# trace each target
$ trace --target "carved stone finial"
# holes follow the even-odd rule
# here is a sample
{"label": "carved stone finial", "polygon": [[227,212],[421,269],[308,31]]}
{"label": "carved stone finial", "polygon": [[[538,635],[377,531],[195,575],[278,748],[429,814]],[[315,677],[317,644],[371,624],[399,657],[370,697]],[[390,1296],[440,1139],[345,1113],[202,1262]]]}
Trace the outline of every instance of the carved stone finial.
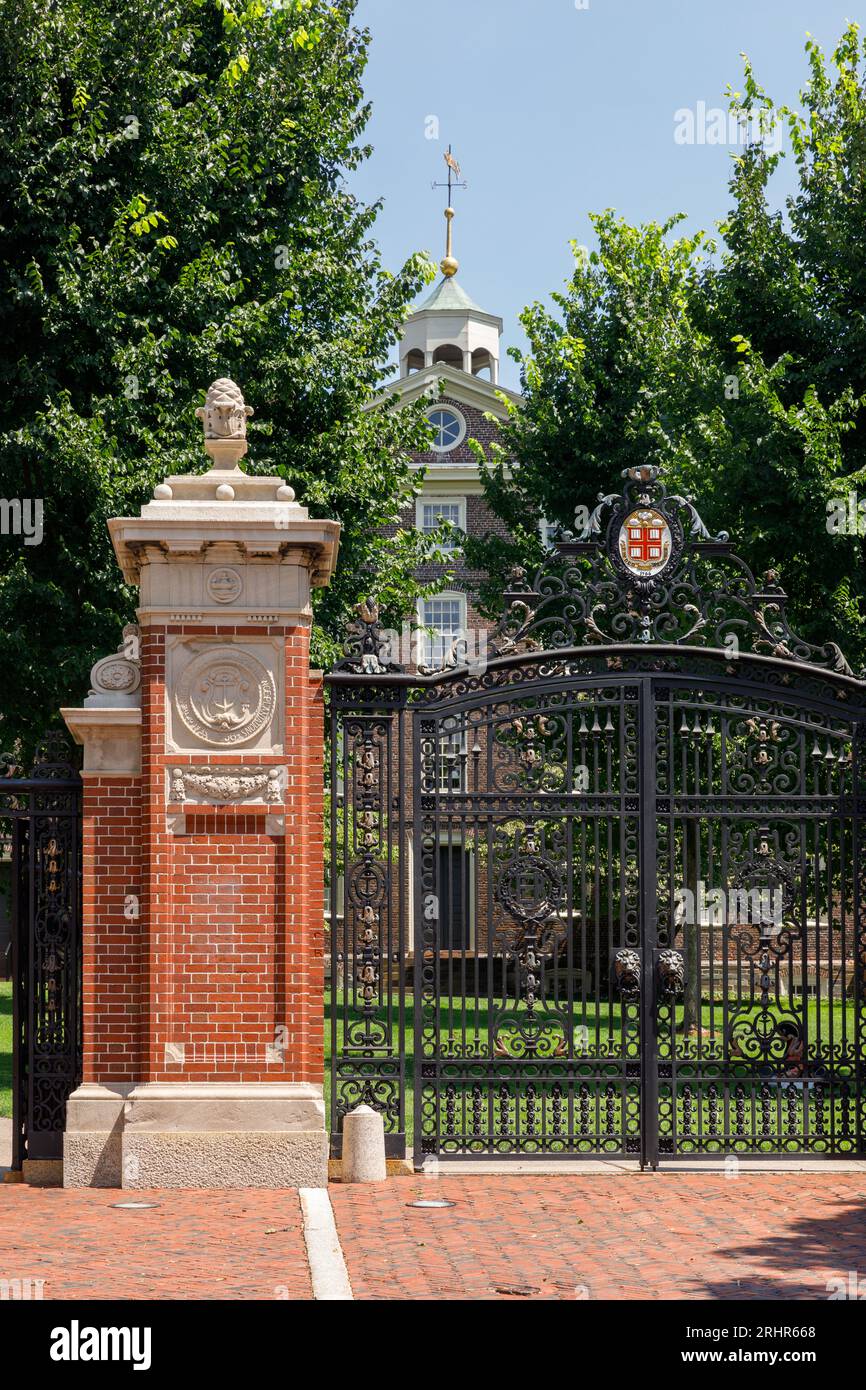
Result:
{"label": "carved stone finial", "polygon": [[135,624],[127,624],[123,629],[123,640],[115,653],[97,661],[90,672],[91,689],[84,702],[85,706],[109,707],[138,706],[141,700],[140,647],[140,628]]}
{"label": "carved stone finial", "polygon": [[246,420],[254,413],[253,408],[245,404],[241,390],[233,381],[227,378],[219,378],[212,383],[208,389],[204,407],[197,408],[196,415],[204,425],[204,447],[213,460],[214,467],[219,470],[238,468],[239,460],[247,453]]}
{"label": "carved stone finial", "polygon": [[219,378],[208,387],[205,405],[196,409],[196,416],[204,422],[205,439],[246,439],[246,419],[253,414],[253,409],[245,404],[241,390],[233,381],[227,378]]}

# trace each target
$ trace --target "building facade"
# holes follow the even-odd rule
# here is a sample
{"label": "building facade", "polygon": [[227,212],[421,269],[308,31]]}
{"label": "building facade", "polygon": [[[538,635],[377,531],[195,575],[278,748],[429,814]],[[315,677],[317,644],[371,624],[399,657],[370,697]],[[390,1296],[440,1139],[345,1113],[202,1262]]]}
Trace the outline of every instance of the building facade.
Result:
{"label": "building facade", "polygon": [[[435,433],[429,449],[413,455],[413,467],[424,473],[419,495],[400,514],[402,528],[436,532],[444,518],[457,529],[453,539],[417,571],[420,581],[440,584],[434,596],[420,600],[414,617],[417,628],[411,663],[400,657],[408,667],[445,668],[459,658],[473,664],[486,660],[487,640],[493,624],[477,610],[476,595],[480,576],[466,565],[458,537],[507,532],[486,501],[479,463],[469,441],[479,441],[487,455],[509,410],[504,400],[519,403],[521,396],[499,384],[502,319],[477,305],[456,279],[458,263],[450,253],[441,262],[442,279],[406,320],[399,344],[400,375],[386,390],[406,404],[427,398],[426,412]],[[444,836],[439,848],[439,881],[447,887],[439,910],[442,952],[485,949],[486,942],[476,939],[474,904],[484,889],[485,870],[466,836],[456,832]],[[455,724],[453,747],[446,750],[444,774],[452,790],[466,774],[466,730]],[[411,880],[413,872],[411,823],[401,872]],[[409,957],[414,957],[414,923],[409,923]],[[408,765],[404,770],[404,786],[411,784]]]}
{"label": "building facade", "polygon": [[[456,279],[457,261],[451,256],[442,261],[443,277],[431,294],[408,316],[399,344],[400,377],[386,389],[407,404],[427,397],[427,413],[435,434],[428,450],[413,455],[413,467],[425,470],[420,495],[401,514],[400,525],[428,532],[437,530],[443,518],[469,537],[505,530],[486,502],[479,465],[469,441],[476,440],[487,450],[497,436],[497,422],[506,419],[507,409],[502,397],[519,403],[520,395],[499,385],[502,319],[477,306]],[[423,630],[418,645],[420,664],[439,667],[447,662],[454,640],[466,639],[469,656],[482,653],[490,623],[477,612],[474,600],[478,577],[464,563],[457,536],[440,550],[441,558],[423,566],[418,575],[426,584],[451,575],[437,596],[421,601],[415,619]]]}

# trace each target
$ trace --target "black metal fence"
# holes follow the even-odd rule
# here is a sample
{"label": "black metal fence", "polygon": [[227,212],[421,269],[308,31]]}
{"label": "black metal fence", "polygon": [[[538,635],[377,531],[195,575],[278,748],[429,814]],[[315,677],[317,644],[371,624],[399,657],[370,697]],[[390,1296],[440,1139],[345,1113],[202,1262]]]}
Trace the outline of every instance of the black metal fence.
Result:
{"label": "black metal fence", "polygon": [[722,537],[710,537],[688,500],[666,495],[653,470],[638,470],[531,586],[518,574],[497,645],[484,665],[460,660],[438,673],[399,670],[372,604],[362,611],[344,662],[329,678],[331,827],[331,1108],[334,1151],[345,1113],[362,1102],[382,1110],[391,1154],[411,1146],[416,1158],[633,1156],[648,1165],[700,1156],[862,1156],[866,1142],[864,1084],[866,912],[860,827],[866,804],[866,689],[833,644],[813,648],[790,632],[777,574],[756,582]]}
{"label": "black metal fence", "polygon": [[0,859],[7,867],[5,883],[11,947],[13,1070],[13,1168],[20,1168],[23,1160],[61,1159],[66,1100],[81,1078],[81,781],[59,737],[52,737],[42,746],[28,775],[21,775],[7,756],[0,779]]}

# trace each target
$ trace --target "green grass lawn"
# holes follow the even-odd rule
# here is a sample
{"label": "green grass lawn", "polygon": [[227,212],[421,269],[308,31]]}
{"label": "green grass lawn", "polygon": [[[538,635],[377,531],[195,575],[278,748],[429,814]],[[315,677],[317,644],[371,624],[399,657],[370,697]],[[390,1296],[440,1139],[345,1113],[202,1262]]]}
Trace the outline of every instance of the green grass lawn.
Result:
{"label": "green grass lawn", "polygon": [[0,981],[0,1117],[12,1117],[12,981]]}
{"label": "green grass lawn", "polygon": [[[481,998],[476,1009],[475,999],[443,996],[440,1002],[440,1043],[450,1040],[456,1055],[474,1043],[480,1043],[480,1055],[487,1056],[488,1018],[488,1000]],[[574,1010],[573,1026],[586,1028],[584,1047],[591,1056],[595,1052],[597,1038],[601,1043],[600,1052],[618,1056],[620,1049],[620,1001],[594,1001],[588,1003],[582,1017]],[[853,1005],[832,1004],[810,998],[807,1004],[807,1024],[811,1040],[818,1034],[826,1043],[831,1035],[838,1043],[845,1034],[850,1044],[855,1036]],[[406,1076],[405,1096],[407,1141],[411,1146],[414,1130],[413,1101],[415,1064],[415,1044],[412,994],[407,993],[405,1042]],[[701,1009],[702,1049],[706,1058],[710,1039],[716,1040],[720,1048],[724,1023],[722,1003],[717,1000],[712,1007],[705,1002]],[[332,1046],[331,1026],[333,1001],[330,989],[325,997],[325,1096],[327,1121],[330,1127],[331,1060]],[[696,1042],[676,1031],[676,1052],[681,1059],[696,1052]],[[398,1043],[396,1025],[399,996],[395,991],[391,996],[394,1050]],[[337,1050],[342,1046],[342,1019],[338,1016]],[[682,1008],[677,1006],[677,1024],[682,1023]],[[525,1010],[525,1005],[519,1005],[515,1017]],[[383,1009],[376,1016],[385,1022]],[[353,1010],[351,1019],[356,1020],[359,1015]],[[342,996],[340,992],[337,997],[342,1006]]]}
{"label": "green grass lawn", "polygon": [[[0,981],[0,1116],[12,1117],[12,986],[10,981]],[[451,1030],[453,1042],[458,1051],[464,1044],[486,1039],[488,1025],[486,1001],[481,999],[477,1014],[473,1000],[467,1003],[465,1014],[443,1007],[440,1023],[443,1032]],[[406,1106],[407,1136],[411,1144],[413,1131],[414,1036],[411,995],[406,996]],[[576,1021],[588,1029],[591,1050],[594,1041],[597,1023],[604,1039],[609,1025],[614,1029],[614,1039],[619,1025],[619,1004],[612,1005],[614,1017],[590,1015]],[[325,1001],[325,1092],[327,1113],[330,1117],[330,1095],[331,1029],[332,995],[328,990]],[[822,1035],[826,1037],[829,1031],[831,1008],[824,1000],[819,1004],[809,1000],[810,1031],[814,1032],[819,1013]],[[839,1039],[842,1031],[842,1006],[837,1004],[832,1010],[834,1035]],[[709,1032],[711,1023],[710,1008],[705,1004],[702,1010],[702,1027]],[[849,1039],[853,1036],[853,1017],[850,1009],[846,1020]],[[717,1031],[720,1023],[720,1009],[716,1004],[714,1021]],[[396,1017],[398,997],[395,992],[392,1001]],[[604,1011],[608,1007],[603,1001],[598,1007]],[[456,1007],[458,1001],[449,1001]],[[338,1047],[342,1041],[338,1034]]]}

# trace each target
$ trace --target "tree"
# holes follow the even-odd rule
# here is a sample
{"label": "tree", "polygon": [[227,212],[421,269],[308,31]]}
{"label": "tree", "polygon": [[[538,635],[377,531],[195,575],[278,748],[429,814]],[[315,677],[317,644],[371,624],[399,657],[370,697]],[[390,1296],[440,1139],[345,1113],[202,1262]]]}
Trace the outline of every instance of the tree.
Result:
{"label": "tree", "polygon": [[[828,505],[866,480],[861,403],[866,392],[866,362],[862,348],[866,285],[862,175],[866,109],[857,26],[850,26],[833,58],[838,76],[831,83],[821,52],[810,42],[811,79],[803,95],[806,116],[784,110],[800,181],[786,219],[768,203],[767,184],[781,157],[758,140],[735,159],[731,181],[734,209],[721,227],[722,251],[704,235],[675,236],[678,218],[634,229],[608,212],[593,218],[599,247],[589,257],[577,251],[574,273],[551,307],[536,303],[522,315],[530,350],[513,354],[520,365],[524,404],[513,410],[489,462],[518,461],[514,470],[494,466],[485,486],[493,509],[511,526],[512,541],[490,538],[468,546],[470,564],[491,570],[481,595],[487,611],[495,611],[506,571],[516,561],[532,566],[540,559],[539,516],[571,526],[575,505],[591,508],[599,491],[614,488],[624,467],[647,460],[663,465],[670,485],[694,494],[710,529],[726,529],[753,569],[779,568],[789,592],[791,621],[811,641],[837,640],[854,663],[866,659],[866,577],[862,539],[828,531]],[[747,65],[746,93],[730,93],[736,110],[777,115]]]}
{"label": "tree", "polygon": [[378,207],[361,205],[346,189],[345,178],[370,152],[362,140],[369,112],[361,87],[369,36],[353,24],[355,0],[253,0],[236,8],[221,0],[64,0],[17,0],[0,29],[0,282],[0,382],[4,407],[0,444],[0,491],[5,499],[43,500],[43,544],[25,544],[22,535],[0,536],[0,746],[32,744],[62,703],[82,697],[94,657],[113,649],[135,606],[112,555],[105,520],[139,507],[165,473],[204,468],[194,411],[212,378],[232,375],[255,408],[248,468],[284,476],[313,514],[337,517],[343,525],[339,574],[316,602],[315,660],[329,661],[351,604],[375,584],[394,618],[411,605],[420,538],[386,529],[414,484],[406,456],[428,438],[420,409],[363,409],[383,383],[383,367],[409,302],[431,272],[418,255],[393,275],[384,268],[371,234]]}

